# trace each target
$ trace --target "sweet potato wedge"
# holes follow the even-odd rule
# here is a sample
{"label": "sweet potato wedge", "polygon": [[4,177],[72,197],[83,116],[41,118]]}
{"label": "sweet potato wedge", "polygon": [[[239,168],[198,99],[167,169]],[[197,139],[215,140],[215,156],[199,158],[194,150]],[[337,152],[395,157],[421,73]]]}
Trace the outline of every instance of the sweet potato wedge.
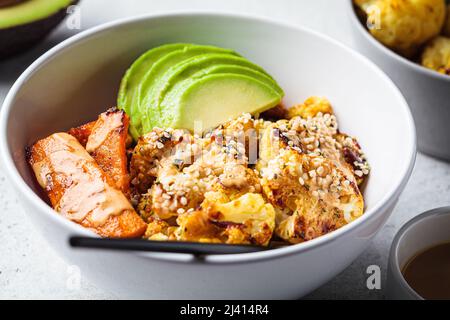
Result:
{"label": "sweet potato wedge", "polygon": [[117,188],[123,192],[128,197],[130,193],[130,180],[128,172],[127,156],[126,151],[126,146],[128,135],[129,118],[124,112],[116,108],[112,108],[106,112],[101,114],[95,124],[92,128],[86,144],[86,149],[106,174],[110,176]]}
{"label": "sweet potato wedge", "polygon": [[97,163],[74,137],[66,133],[56,133],[45,139],[39,141],[31,147],[28,153],[28,159],[35,173],[38,182],[45,190],[54,209],[63,216],[91,230],[104,237],[115,238],[132,238],[142,236],[146,229],[146,224],[137,214],[124,194],[116,188],[114,182],[101,168]]}
{"label": "sweet potato wedge", "polygon": [[75,128],[70,129],[68,133],[76,138],[80,143],[85,148],[88,141],[88,139],[91,134],[94,127],[97,121],[93,121]]}

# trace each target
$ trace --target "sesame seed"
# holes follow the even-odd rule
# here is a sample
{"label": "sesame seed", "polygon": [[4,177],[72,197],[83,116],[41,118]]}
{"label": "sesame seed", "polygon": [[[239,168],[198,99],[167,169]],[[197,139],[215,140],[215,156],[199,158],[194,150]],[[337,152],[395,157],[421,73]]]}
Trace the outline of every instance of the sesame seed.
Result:
{"label": "sesame seed", "polygon": [[359,177],[363,177],[364,174],[363,171],[359,170],[357,170],[355,171],[355,175],[357,175]]}
{"label": "sesame seed", "polygon": [[323,166],[319,166],[318,170],[317,168],[317,173],[322,176],[323,175],[325,170],[324,170]]}
{"label": "sesame seed", "polygon": [[299,179],[299,183],[303,186],[305,185],[305,183],[304,179],[300,177]]}

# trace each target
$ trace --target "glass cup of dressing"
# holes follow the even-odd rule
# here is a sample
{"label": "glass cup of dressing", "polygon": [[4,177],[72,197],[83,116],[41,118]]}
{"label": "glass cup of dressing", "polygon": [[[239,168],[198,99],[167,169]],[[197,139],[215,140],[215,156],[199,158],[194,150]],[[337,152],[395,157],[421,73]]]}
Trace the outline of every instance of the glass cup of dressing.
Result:
{"label": "glass cup of dressing", "polygon": [[394,239],[390,253],[387,280],[387,298],[398,300],[450,300],[450,206],[432,210],[418,216],[404,225]]}

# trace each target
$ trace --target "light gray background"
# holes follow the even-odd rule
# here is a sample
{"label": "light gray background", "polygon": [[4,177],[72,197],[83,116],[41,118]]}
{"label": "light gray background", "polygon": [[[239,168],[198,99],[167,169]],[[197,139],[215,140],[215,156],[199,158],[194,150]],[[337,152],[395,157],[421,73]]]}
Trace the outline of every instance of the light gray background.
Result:
{"label": "light gray background", "polygon": [[[70,272],[66,263],[52,251],[40,235],[36,232],[19,205],[20,196],[14,193],[0,165],[0,299],[14,298],[29,299],[111,299],[118,298],[94,286],[83,278],[80,289],[70,289],[66,286]],[[366,252],[339,276],[313,293],[307,298],[320,299],[375,299],[384,298],[384,283],[388,252],[394,233],[409,219],[426,210],[450,204],[450,165],[419,154],[416,167],[410,182],[391,218]],[[327,34],[352,47],[352,42],[343,5],[343,0],[152,0],[81,0],[82,29],[119,18],[148,13],[202,10],[211,10],[225,12],[249,13],[268,17],[297,25],[307,26]],[[41,54],[60,41],[77,32],[63,25],[43,43],[25,55],[0,63],[0,104],[15,80],[26,67]],[[366,268],[371,265],[378,265],[382,268],[383,285],[381,290],[370,291],[366,287]]]}

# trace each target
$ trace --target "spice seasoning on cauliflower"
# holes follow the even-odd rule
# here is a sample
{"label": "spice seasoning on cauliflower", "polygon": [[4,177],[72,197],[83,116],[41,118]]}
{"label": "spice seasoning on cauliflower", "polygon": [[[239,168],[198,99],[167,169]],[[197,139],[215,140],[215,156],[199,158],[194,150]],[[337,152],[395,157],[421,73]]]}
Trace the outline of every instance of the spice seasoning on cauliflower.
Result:
{"label": "spice seasoning on cauliflower", "polygon": [[[262,178],[261,183],[266,196],[277,210],[277,226],[275,232],[280,238],[292,243],[297,243],[313,239],[344,226],[362,215],[364,210],[364,200],[358,186],[362,184],[371,170],[356,139],[339,132],[336,118],[329,103],[326,99],[314,97],[309,99],[303,104],[293,108],[290,113],[295,118],[276,122],[265,129],[260,146],[260,158],[257,168]],[[306,116],[294,116],[298,114]]]}
{"label": "spice seasoning on cauliflower", "polygon": [[[138,194],[138,211],[149,224],[145,238],[152,240],[190,241],[214,243],[268,245],[274,236],[287,242],[297,243],[313,239],[337,229],[360,217],[364,210],[364,200],[359,188],[370,173],[370,167],[356,139],[340,132],[331,104],[326,98],[311,97],[303,103],[288,110],[284,118],[275,122],[262,119],[255,120],[249,114],[245,114],[220,126],[203,137],[169,129],[157,129],[140,139],[135,149],[131,163],[132,182]],[[257,155],[253,163],[251,149],[255,142]]]}
{"label": "spice seasoning on cauliflower", "polygon": [[[264,199],[259,179],[255,171],[250,168],[245,134],[253,129],[255,122],[248,113],[227,123],[202,137],[188,133],[182,133],[178,130],[167,130],[155,129],[140,139],[135,149],[131,163],[132,182],[136,191],[147,189],[138,200],[138,210],[149,223],[145,238],[153,240],[176,240],[180,241],[217,242],[232,244],[247,244],[268,245],[272,237],[275,226],[275,211],[272,205]],[[150,174],[153,178],[147,179]]]}
{"label": "spice seasoning on cauliflower", "polygon": [[409,58],[414,57],[422,46],[440,33],[444,24],[446,13],[446,7],[445,0],[354,0],[355,5],[366,15],[367,19],[374,27],[369,30],[375,38],[388,47],[402,55]]}

